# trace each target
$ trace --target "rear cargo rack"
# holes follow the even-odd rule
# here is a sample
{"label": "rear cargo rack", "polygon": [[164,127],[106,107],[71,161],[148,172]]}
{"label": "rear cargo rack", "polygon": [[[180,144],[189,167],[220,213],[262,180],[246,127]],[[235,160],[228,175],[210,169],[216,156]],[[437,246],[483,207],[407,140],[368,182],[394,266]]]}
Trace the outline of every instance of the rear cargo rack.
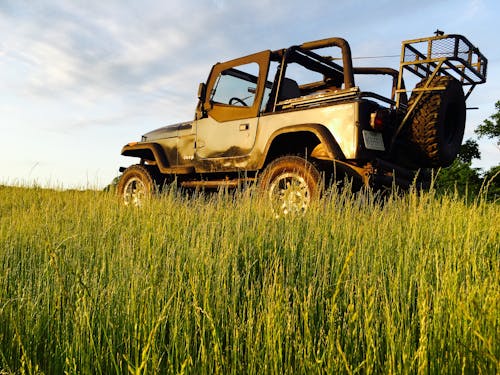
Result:
{"label": "rear cargo rack", "polygon": [[[430,81],[437,75],[444,75],[452,77],[460,81],[463,86],[471,86],[465,96],[466,100],[476,85],[486,82],[487,60],[471,42],[462,35],[454,34],[449,34],[404,41],[402,43],[402,47],[397,94],[397,106],[399,107],[400,96],[405,90],[402,86],[404,71],[408,71],[423,79],[426,78]],[[419,90],[428,91],[426,87]]]}
{"label": "rear cargo rack", "polygon": [[[403,41],[396,93],[396,108],[406,110],[406,114],[394,134],[391,141],[391,150],[402,129],[408,122],[412,113],[426,92],[442,90],[445,87],[435,86],[431,84],[435,76],[447,76],[457,79],[464,86],[470,86],[465,96],[466,100],[476,85],[486,82],[487,60],[473,44],[464,36],[456,34],[443,35],[441,31],[437,31],[435,36]],[[406,108],[405,100],[407,91],[404,86],[403,74],[406,70],[427,81],[422,85],[411,90],[418,94],[410,107]]]}

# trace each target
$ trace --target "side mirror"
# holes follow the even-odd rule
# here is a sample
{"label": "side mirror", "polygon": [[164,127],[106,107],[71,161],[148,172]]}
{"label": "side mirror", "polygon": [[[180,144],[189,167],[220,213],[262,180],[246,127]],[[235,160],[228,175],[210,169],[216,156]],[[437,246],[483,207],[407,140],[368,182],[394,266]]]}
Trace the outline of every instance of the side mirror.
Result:
{"label": "side mirror", "polygon": [[206,97],[206,87],[205,83],[200,83],[199,85],[198,92],[198,96],[199,100],[203,103],[205,101]]}

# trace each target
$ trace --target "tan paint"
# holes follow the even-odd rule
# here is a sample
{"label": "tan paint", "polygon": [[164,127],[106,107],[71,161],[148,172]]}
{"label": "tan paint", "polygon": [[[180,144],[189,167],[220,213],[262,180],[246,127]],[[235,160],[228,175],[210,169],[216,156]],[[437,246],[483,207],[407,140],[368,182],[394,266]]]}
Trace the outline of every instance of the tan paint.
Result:
{"label": "tan paint", "polygon": [[335,134],[335,138],[346,158],[350,159],[355,157],[358,141],[357,127],[353,126],[357,120],[356,115],[358,106],[356,102],[341,104],[335,104],[331,106],[308,109],[304,110],[279,113],[261,117],[259,124],[259,129],[258,136],[259,140],[258,145],[262,148],[262,143],[270,138],[273,133],[284,127],[288,127],[293,125],[316,124],[322,125],[329,130],[331,134]]}
{"label": "tan paint", "polygon": [[[196,141],[196,157],[200,159],[223,157],[231,157],[249,155],[254,146],[259,118],[254,118],[237,120],[222,122],[218,122],[214,119],[210,117],[196,121],[197,132]],[[238,146],[238,150],[231,152],[234,146]]]}

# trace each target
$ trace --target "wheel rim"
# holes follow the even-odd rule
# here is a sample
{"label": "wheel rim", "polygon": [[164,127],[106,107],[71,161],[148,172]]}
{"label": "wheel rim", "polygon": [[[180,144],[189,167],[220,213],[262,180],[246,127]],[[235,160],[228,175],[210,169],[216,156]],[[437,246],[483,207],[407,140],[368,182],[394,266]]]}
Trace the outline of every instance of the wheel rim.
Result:
{"label": "wheel rim", "polygon": [[301,215],[306,212],[310,202],[311,194],[309,187],[305,179],[297,173],[288,172],[278,176],[270,185],[269,190],[269,196],[271,200],[272,208],[276,215],[276,216]]}
{"label": "wheel rim", "polygon": [[125,205],[140,206],[144,200],[147,195],[147,190],[146,186],[142,180],[136,177],[131,177],[126,183],[124,187],[123,194],[123,200]]}

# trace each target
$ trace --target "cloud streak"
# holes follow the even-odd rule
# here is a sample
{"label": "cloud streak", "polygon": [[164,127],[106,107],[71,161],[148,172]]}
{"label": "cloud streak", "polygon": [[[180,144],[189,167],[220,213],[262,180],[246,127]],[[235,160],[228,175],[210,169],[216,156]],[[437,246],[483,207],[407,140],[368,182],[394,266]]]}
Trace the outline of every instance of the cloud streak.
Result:
{"label": "cloud streak", "polygon": [[[294,6],[283,9],[279,16],[274,13],[275,6],[270,0],[236,5],[232,2],[216,1],[202,5],[174,0],[167,3],[154,1],[136,2],[111,1],[70,2],[62,1],[35,6],[28,2],[21,6],[8,2],[3,5],[2,20],[3,54],[28,67],[26,76],[20,77],[31,94],[45,97],[75,95],[94,97],[104,94],[143,90],[150,93],[169,77],[185,77],[185,81],[204,79],[211,64],[216,60],[224,60],[268,47],[272,48],[283,47],[276,42],[298,24],[307,28],[310,23],[305,20],[312,13],[319,12],[325,4],[309,6],[305,12],[297,12]],[[258,23],[273,24],[274,30],[259,27]],[[180,93],[186,92],[182,83],[174,82]],[[298,39],[289,43],[299,43],[306,40]]]}

